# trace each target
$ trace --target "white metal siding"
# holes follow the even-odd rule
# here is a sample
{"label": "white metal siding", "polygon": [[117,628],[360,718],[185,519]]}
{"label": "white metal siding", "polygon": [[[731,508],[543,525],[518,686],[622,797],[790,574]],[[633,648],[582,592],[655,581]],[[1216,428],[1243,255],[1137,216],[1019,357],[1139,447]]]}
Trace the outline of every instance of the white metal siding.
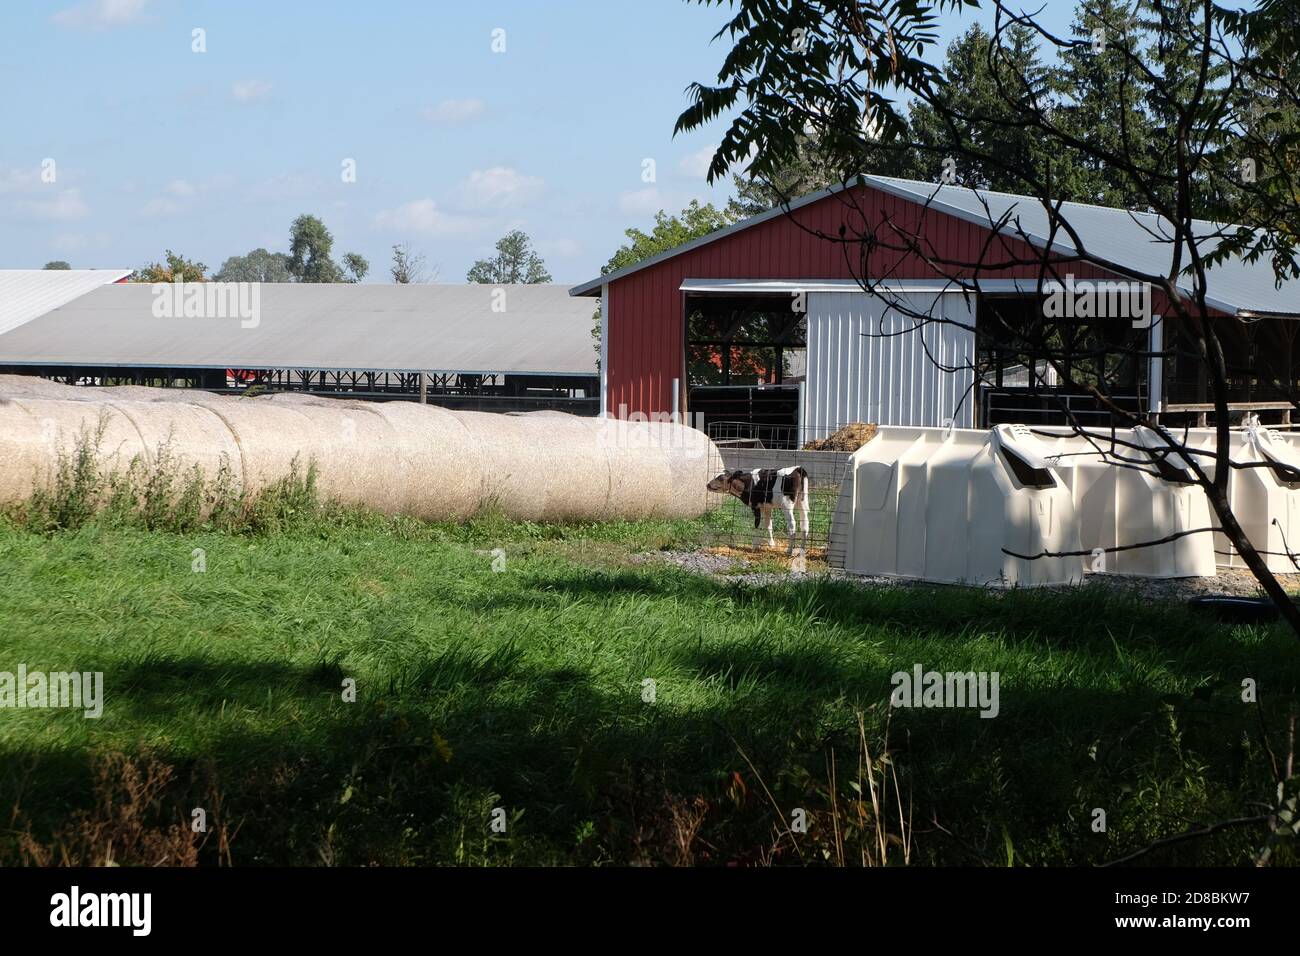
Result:
{"label": "white metal siding", "polygon": [[[847,423],[857,421],[900,426],[939,427],[951,418],[956,428],[974,427],[974,396],[971,392],[974,334],[966,328],[938,321],[923,322],[895,310],[885,299],[863,293],[810,293],[808,297],[808,362],[804,430],[807,438],[821,437]],[[973,326],[970,303],[961,294],[922,292],[890,294],[890,301],[904,304],[912,311]]]}

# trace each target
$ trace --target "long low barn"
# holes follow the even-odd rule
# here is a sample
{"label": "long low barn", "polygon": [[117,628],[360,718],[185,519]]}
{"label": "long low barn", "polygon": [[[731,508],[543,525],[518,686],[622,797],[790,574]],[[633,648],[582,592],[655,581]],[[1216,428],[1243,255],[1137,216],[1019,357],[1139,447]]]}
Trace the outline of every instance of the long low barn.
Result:
{"label": "long low barn", "polygon": [[[84,277],[68,302],[50,286],[52,273],[0,273],[8,288],[41,287],[50,309],[9,319],[10,329],[0,335],[0,370],[44,376],[70,382],[175,384],[217,390],[242,390],[250,386],[376,398],[419,398],[454,407],[490,409],[554,408],[595,414],[598,400],[597,357],[592,340],[593,306],[556,285],[498,285],[258,284],[243,288],[187,285],[182,288],[144,284],[106,284],[87,290]],[[101,281],[112,282],[121,274],[105,271]],[[65,288],[72,291],[74,280],[68,273]]]}

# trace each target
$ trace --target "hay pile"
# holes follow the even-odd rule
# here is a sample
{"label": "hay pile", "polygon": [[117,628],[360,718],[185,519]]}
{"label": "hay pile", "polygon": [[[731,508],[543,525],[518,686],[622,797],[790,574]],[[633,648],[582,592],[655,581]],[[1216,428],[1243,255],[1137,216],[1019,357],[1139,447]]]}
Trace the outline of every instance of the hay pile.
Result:
{"label": "hay pile", "polygon": [[241,399],[196,391],[137,387],[73,388],[18,376],[0,376],[0,504],[18,503],[48,483],[59,462],[86,436],[100,432],[96,466],[106,472],[125,472],[134,460],[157,463],[165,446],[169,460],[186,469],[196,465],[209,480],[225,462],[237,489],[255,493],[288,476],[296,459],[301,470],[313,462],[321,495],[332,500],[427,519],[461,520],[490,508],[518,520],[552,521],[695,517],[711,503],[704,485],[723,468],[718,450],[704,434],[681,425],[600,420],[552,412],[506,414],[463,412],[405,402],[378,403],[283,394]]}
{"label": "hay pile", "polygon": [[878,425],[854,422],[842,427],[828,437],[804,443],[803,450],[821,451],[854,452],[874,437],[877,432]]}

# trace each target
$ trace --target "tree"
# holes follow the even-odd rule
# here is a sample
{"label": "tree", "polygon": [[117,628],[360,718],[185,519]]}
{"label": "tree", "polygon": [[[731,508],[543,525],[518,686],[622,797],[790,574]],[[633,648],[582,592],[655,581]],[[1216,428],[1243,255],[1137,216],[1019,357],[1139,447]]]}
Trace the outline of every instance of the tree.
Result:
{"label": "tree", "polygon": [[260,247],[245,255],[229,257],[213,277],[215,281],[226,282],[262,282],[279,283],[290,282],[294,278],[289,268],[289,256],[283,253],[272,253]]}
{"label": "tree", "polygon": [[186,282],[201,282],[206,281],[207,266],[200,262],[186,259],[168,248],[165,252],[165,263],[152,263],[133,273],[130,281],[151,283],[181,281]]}
{"label": "tree", "polygon": [[303,214],[296,218],[291,226],[291,238],[288,266],[290,274],[299,282],[327,283],[360,281],[369,270],[368,262],[358,253],[344,254],[342,267],[331,258],[333,237],[322,221],[313,215]]}
{"label": "tree", "polygon": [[466,280],[473,283],[496,284],[535,284],[552,282],[552,278],[540,256],[532,250],[530,238],[521,230],[512,230],[495,243],[496,254],[493,258],[477,260],[468,271]]}
{"label": "tree", "polygon": [[[1027,167],[1044,169],[1050,162],[1054,194],[1067,199],[1081,198],[1081,190],[1070,169],[1069,154],[1053,154],[1032,128],[1018,125],[1018,117],[1035,103],[1049,112],[1056,112],[1057,75],[1049,71],[1040,59],[1036,35],[1032,27],[1013,23],[997,42],[977,23],[948,47],[942,85],[936,89],[934,104],[920,97],[912,103],[905,141],[917,148],[906,151],[911,158],[906,174],[911,178],[933,181],[941,177],[944,163],[960,154],[968,161],[954,166],[955,181],[963,185],[1012,192],[1020,185],[1015,170]],[[968,122],[953,122],[954,116],[968,118]]]}
{"label": "tree", "polygon": [[697,200],[693,200],[678,216],[670,215],[663,209],[655,214],[653,229],[648,233],[635,227],[625,230],[626,242],[618,248],[601,270],[602,276],[723,228],[738,221],[740,209],[730,206],[724,210],[719,210],[710,203],[702,204]]}
{"label": "tree", "polygon": [[55,260],[46,263],[43,267],[43,270],[71,270],[71,266],[68,262],[61,260]]}
{"label": "tree", "polygon": [[[739,218],[757,215],[788,201],[844,181],[846,172],[840,169],[822,153],[818,143],[810,138],[806,137],[798,141],[795,154],[784,165],[769,176],[750,175],[739,173],[733,177],[737,195],[728,206],[728,212]],[[850,176],[860,170],[848,171]]]}
{"label": "tree", "polygon": [[1150,88],[1144,76],[1123,68],[1125,60],[1137,52],[1143,25],[1132,9],[1131,0],[1093,0],[1077,9],[1071,31],[1086,41],[1063,51],[1056,85],[1062,96],[1060,124],[1071,136],[1096,144],[1093,153],[1070,148],[1077,176],[1073,199],[1094,204],[1140,209],[1147,207],[1146,199],[1111,166],[1095,154],[1104,152],[1142,154],[1151,148],[1151,123],[1145,109]]}
{"label": "tree", "polygon": [[393,254],[390,272],[394,283],[403,284],[415,284],[428,282],[436,277],[436,270],[431,274],[424,255],[413,250],[409,243],[402,243],[392,245]]}
{"label": "tree", "polygon": [[342,263],[344,275],[343,281],[350,282],[360,282],[369,271],[369,262],[364,257],[357,253],[346,253],[342,259]]}
{"label": "tree", "polygon": [[1300,44],[1300,8],[1283,0],[1263,0],[1254,15],[1232,15],[1231,34],[1256,52],[1254,68],[1245,78],[1228,119],[1242,130],[1242,136],[1225,152],[1228,165],[1251,173],[1250,181],[1243,175],[1238,181],[1220,180],[1227,186],[1218,205],[1205,217],[1218,221],[1235,220],[1243,225],[1237,236],[1223,247],[1221,254],[1246,249],[1249,258],[1269,258],[1279,282],[1300,277],[1293,253],[1300,241],[1300,217],[1295,214],[1300,205],[1300,108],[1293,80],[1287,74],[1294,69]]}
{"label": "tree", "polygon": [[825,188],[845,184],[861,173],[908,178],[917,175],[917,157],[892,148],[874,138],[874,128],[868,132],[859,154],[849,157],[834,154],[825,149],[814,133],[807,132],[796,140],[793,154],[771,173],[761,174],[745,171],[734,174],[736,196],[728,205],[728,212],[739,219],[760,214],[790,201]]}
{"label": "tree", "polygon": [[[979,5],[979,0],[939,0],[891,5],[887,23],[876,5],[864,5],[858,0],[816,0],[772,3],[761,0],[734,0],[734,15],[716,36],[727,36],[735,45],[719,73],[717,85],[691,84],[686,90],[692,102],[677,119],[675,132],[695,130],[738,107],[710,164],[707,178],[711,183],[746,165],[748,175],[771,179],[797,158],[801,142],[812,134],[827,156],[835,156],[844,168],[855,168],[866,138],[889,144],[906,132],[907,122],[894,96],[895,91],[932,90],[944,82],[940,71],[925,59],[937,39],[936,14]],[[719,6],[728,0],[695,0],[702,5]]]}
{"label": "tree", "polygon": [[320,219],[311,215],[303,214],[296,218],[291,226],[291,241],[289,259],[289,271],[299,282],[338,282],[340,270],[331,257],[333,237]]}

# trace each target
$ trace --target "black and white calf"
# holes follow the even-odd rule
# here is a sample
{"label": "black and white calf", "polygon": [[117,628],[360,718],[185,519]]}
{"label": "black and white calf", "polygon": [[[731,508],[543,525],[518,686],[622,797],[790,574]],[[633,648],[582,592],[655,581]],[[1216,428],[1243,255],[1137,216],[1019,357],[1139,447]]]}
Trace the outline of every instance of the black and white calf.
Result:
{"label": "black and white calf", "polygon": [[773,469],[737,470],[720,474],[707,484],[709,492],[726,493],[738,498],[753,510],[755,530],[754,547],[758,547],[760,521],[765,518],[768,544],[774,547],[773,528],[773,508],[778,501],[785,513],[788,538],[787,554],[793,552],[796,534],[800,529],[796,522],[796,510],[801,518],[802,546],[806,552],[809,529],[809,496],[810,486],[808,474],[800,465],[777,470]]}

